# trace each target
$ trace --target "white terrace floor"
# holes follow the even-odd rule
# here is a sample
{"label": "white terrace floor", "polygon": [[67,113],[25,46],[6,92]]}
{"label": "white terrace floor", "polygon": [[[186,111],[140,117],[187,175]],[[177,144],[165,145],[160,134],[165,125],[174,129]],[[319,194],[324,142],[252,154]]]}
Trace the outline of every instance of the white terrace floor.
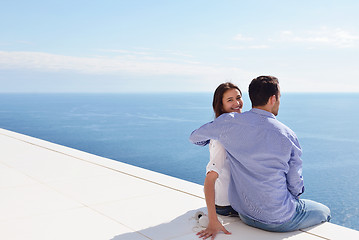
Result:
{"label": "white terrace floor", "polygon": [[[34,240],[51,239],[92,239],[96,240],[109,239],[124,240],[128,239],[133,240],[156,239],[187,240],[198,239],[195,233],[200,229],[194,217],[196,212],[201,211],[206,212],[202,186],[161,174],[44,141],[2,129],[0,129],[0,239],[8,240],[19,239]],[[311,239],[315,240],[326,239],[359,239],[359,232],[330,223],[326,223],[313,228],[289,233],[271,233],[246,226],[237,218],[223,218],[226,226],[232,235],[219,234],[216,239],[263,239],[268,240],[291,239]]]}

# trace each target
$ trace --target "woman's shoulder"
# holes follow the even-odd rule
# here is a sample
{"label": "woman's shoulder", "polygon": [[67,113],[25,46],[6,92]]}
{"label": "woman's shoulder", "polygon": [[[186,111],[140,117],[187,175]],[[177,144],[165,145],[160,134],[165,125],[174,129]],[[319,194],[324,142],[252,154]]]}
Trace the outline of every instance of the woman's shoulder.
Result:
{"label": "woman's shoulder", "polygon": [[215,140],[211,139],[209,145],[210,147],[217,148],[223,148],[222,144],[217,140]]}
{"label": "woman's shoulder", "polygon": [[222,144],[217,140],[215,140],[211,139],[209,144],[209,148],[210,152],[216,153],[225,152],[225,150]]}

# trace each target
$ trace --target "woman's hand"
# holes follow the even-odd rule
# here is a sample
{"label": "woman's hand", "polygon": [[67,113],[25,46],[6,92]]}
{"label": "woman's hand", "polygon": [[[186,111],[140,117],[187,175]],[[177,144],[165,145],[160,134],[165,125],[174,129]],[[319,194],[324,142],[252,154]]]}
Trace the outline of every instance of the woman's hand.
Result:
{"label": "woman's hand", "polygon": [[230,232],[226,230],[226,229],[221,223],[218,219],[216,220],[210,221],[207,228],[206,229],[201,231],[196,234],[199,235],[199,238],[207,239],[207,238],[211,237],[212,240],[215,239],[216,236],[218,232],[222,231],[226,234],[231,234]]}

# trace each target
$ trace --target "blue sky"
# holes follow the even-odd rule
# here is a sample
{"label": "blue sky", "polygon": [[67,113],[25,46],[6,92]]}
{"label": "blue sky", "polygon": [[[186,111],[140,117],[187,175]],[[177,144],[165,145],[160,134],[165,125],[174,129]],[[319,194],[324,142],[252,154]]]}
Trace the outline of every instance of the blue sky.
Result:
{"label": "blue sky", "polygon": [[357,15],[359,8],[359,1],[352,0],[332,1],[328,0],[304,1],[281,0],[225,1],[193,0],[171,1],[108,0],[96,1],[20,1],[1,1],[0,14],[0,92],[193,92],[202,91],[213,92],[217,85],[225,81],[235,82],[246,92],[250,80],[260,75],[273,75],[279,78],[282,92],[359,92],[359,23]]}

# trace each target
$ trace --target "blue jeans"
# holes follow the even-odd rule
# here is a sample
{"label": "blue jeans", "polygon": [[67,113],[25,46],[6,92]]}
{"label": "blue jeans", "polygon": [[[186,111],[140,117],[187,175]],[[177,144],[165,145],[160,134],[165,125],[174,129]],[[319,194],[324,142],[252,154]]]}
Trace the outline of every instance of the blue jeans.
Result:
{"label": "blue jeans", "polygon": [[286,222],[281,224],[266,224],[252,219],[248,217],[241,214],[239,215],[242,221],[248,225],[265,230],[275,232],[287,232],[305,228],[313,226],[330,220],[331,216],[330,215],[330,209],[326,206],[320,203],[313,201],[304,199],[300,199],[297,203],[296,210],[292,218]]}
{"label": "blue jeans", "polygon": [[230,206],[217,206],[216,204],[216,213],[224,216],[234,216],[238,217],[238,213],[229,205]]}

